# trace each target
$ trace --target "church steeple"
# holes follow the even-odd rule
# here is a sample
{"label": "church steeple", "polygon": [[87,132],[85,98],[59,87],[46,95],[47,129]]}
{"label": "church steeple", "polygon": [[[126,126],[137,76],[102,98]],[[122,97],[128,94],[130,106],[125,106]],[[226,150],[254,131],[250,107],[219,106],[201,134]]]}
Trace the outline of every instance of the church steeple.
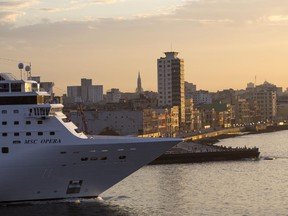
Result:
{"label": "church steeple", "polygon": [[142,95],[143,91],[141,80],[140,72],[139,70],[138,75],[137,84],[136,93],[140,95],[141,93]]}

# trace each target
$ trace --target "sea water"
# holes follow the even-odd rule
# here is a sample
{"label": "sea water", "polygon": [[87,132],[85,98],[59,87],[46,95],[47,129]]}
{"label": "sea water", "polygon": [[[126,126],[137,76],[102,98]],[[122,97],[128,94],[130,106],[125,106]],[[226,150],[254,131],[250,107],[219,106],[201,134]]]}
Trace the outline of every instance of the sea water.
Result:
{"label": "sea water", "polygon": [[251,160],[212,162],[189,164],[156,165],[144,167],[105,192],[97,199],[75,199],[51,202],[42,202],[26,203],[22,205],[0,206],[0,216],[43,216],[47,215],[64,216],[123,215],[153,215],[157,216],[162,215],[168,216],[181,215],[244,215],[288,215],[288,131],[278,132],[250,135],[221,140],[218,145],[237,147],[259,147],[260,153],[260,160]]}

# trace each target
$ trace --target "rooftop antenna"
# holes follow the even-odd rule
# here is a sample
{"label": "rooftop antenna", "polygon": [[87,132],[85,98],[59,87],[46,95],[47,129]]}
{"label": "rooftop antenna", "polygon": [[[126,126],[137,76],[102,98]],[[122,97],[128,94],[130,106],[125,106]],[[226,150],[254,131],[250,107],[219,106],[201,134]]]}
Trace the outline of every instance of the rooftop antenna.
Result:
{"label": "rooftop antenna", "polygon": [[173,51],[172,46],[172,41],[170,45],[171,53]]}

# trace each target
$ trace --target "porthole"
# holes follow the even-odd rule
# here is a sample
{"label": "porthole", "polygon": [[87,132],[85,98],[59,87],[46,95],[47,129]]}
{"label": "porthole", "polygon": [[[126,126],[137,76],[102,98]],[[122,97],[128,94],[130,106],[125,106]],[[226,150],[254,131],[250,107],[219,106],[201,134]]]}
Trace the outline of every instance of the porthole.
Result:
{"label": "porthole", "polygon": [[7,147],[2,147],[2,153],[9,153],[9,148]]}

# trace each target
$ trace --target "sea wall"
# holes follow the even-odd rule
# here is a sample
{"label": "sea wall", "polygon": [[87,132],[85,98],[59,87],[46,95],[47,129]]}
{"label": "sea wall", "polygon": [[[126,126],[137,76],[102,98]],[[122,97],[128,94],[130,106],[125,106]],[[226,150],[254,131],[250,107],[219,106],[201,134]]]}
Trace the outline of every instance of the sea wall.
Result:
{"label": "sea wall", "polygon": [[189,137],[185,137],[184,140],[185,141],[194,141],[206,138],[220,136],[220,135],[231,134],[238,133],[244,130],[244,127],[238,127],[236,128],[232,128],[226,129],[215,131],[210,132],[201,134],[194,135]]}

